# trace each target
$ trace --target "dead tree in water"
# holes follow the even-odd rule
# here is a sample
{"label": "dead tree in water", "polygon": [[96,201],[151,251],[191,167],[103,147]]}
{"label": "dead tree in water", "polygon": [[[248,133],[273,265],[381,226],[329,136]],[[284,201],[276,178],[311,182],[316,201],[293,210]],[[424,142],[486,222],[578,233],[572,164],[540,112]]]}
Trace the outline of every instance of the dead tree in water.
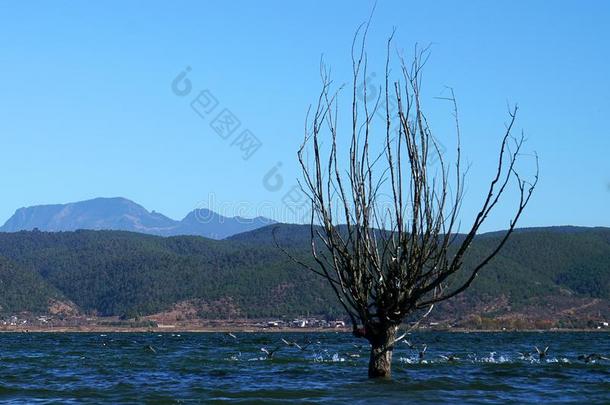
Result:
{"label": "dead tree in water", "polygon": [[[408,65],[401,59],[401,78],[395,81],[390,78],[390,47],[392,36],[388,39],[385,81],[372,109],[367,103],[365,28],[360,48],[357,32],[352,49],[353,81],[349,141],[339,142],[337,92],[332,92],[329,74],[323,66],[321,72],[323,84],[317,107],[309,112],[304,143],[298,153],[303,173],[302,188],[311,199],[311,246],[313,256],[319,267],[309,269],[327,279],[350,318],[355,336],[367,339],[371,345],[369,377],[390,377],[392,354],[400,325],[412,314],[429,312],[436,303],[453,297],[467,289],[478,274],[503,247],[528,203],[538,180],[537,159],[535,176],[532,182],[524,181],[518,173],[516,165],[524,140],[523,136],[512,136],[517,107],[509,111],[509,120],[500,146],[498,162],[482,205],[468,229],[459,235],[458,216],[463,197],[465,172],[461,165],[460,134],[455,97],[449,97],[454,108],[457,140],[455,165],[446,164],[440,146],[433,136],[420,102],[421,72],[426,52],[417,52],[412,63]],[[464,259],[477,233],[506,190],[512,187],[518,190],[517,204],[507,231],[492,251],[473,267],[463,268]],[[382,130],[374,130],[373,117],[381,112],[385,120]],[[395,104],[397,110],[392,112],[389,104]]]}

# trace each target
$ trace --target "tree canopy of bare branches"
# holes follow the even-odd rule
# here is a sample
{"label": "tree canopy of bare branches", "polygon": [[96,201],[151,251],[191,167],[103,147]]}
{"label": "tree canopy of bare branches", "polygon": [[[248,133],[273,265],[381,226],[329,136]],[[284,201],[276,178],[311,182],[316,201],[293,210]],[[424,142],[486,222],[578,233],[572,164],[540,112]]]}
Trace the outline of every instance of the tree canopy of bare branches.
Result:
{"label": "tree canopy of bare branches", "polygon": [[[304,142],[297,153],[303,174],[301,186],[311,200],[311,251],[318,266],[310,269],[328,280],[350,319],[356,336],[366,338],[371,344],[369,377],[390,377],[393,346],[399,339],[397,332],[404,320],[415,313],[429,313],[435,304],[453,297],[467,289],[479,273],[504,246],[529,202],[538,180],[538,163],[532,180],[528,182],[518,174],[517,162],[523,154],[524,136],[513,136],[518,107],[509,110],[509,119],[501,139],[496,170],[492,173],[488,189],[478,212],[465,231],[460,232],[460,209],[464,196],[465,169],[463,165],[457,104],[452,90],[449,98],[454,114],[456,138],[455,162],[447,162],[441,146],[433,135],[422,105],[421,78],[428,51],[417,51],[409,64],[400,56],[400,74],[393,80],[390,67],[393,33],[388,39],[384,83],[373,100],[367,91],[366,23],[356,33],[352,47],[351,118],[348,142],[340,142],[338,96],[341,89],[335,90],[328,71],[321,65],[322,88],[317,104],[308,113]],[[517,189],[515,208],[507,230],[496,247],[474,267],[464,268],[464,258],[481,227],[504,195],[512,194]],[[374,117],[381,113],[385,121],[382,127],[374,125]],[[458,284],[454,275],[465,271]]]}

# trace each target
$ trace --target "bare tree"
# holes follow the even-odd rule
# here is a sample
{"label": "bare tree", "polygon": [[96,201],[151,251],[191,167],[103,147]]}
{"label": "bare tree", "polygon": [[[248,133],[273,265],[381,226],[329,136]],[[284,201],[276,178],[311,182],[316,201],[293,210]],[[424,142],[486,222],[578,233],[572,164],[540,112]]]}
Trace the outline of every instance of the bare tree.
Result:
{"label": "bare tree", "polygon": [[[536,156],[536,173],[532,182],[523,181],[517,170],[517,161],[520,156],[525,137],[512,135],[518,107],[509,110],[509,121],[503,135],[496,169],[481,207],[466,232],[459,232],[459,215],[464,193],[465,171],[461,163],[460,130],[455,99],[452,90],[449,99],[454,110],[457,143],[455,163],[450,165],[445,160],[439,144],[433,136],[421,103],[421,73],[428,50],[417,52],[411,64],[400,57],[400,77],[396,81],[390,78],[390,51],[393,35],[388,38],[384,85],[373,101],[367,93],[366,24],[355,35],[352,50],[353,69],[351,125],[348,142],[339,141],[337,91],[332,92],[329,72],[321,65],[322,88],[316,108],[308,113],[304,142],[298,153],[303,175],[301,186],[311,200],[311,250],[317,266],[304,266],[327,279],[351,320],[354,335],[367,339],[371,346],[369,377],[390,377],[393,347],[403,336],[397,337],[399,328],[408,316],[430,312],[435,304],[453,297],[467,289],[478,274],[504,246],[528,203],[538,180],[538,165]],[[493,250],[475,266],[464,266],[464,259],[479,230],[506,191],[514,188],[518,197],[516,207],[507,231]],[[383,113],[385,124],[381,130],[373,125],[373,116]],[[390,104],[396,105],[396,111],[391,110]],[[346,153],[338,153],[342,145]]]}

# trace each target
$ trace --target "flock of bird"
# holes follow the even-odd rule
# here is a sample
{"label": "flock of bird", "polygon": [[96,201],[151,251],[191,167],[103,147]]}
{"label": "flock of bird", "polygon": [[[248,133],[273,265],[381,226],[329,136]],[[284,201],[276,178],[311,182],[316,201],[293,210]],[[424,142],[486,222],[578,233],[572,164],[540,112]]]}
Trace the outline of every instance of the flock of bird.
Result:
{"label": "flock of bird", "polygon": [[[281,338],[279,343],[272,347],[261,347],[260,351],[266,356],[260,359],[273,359],[276,354],[283,348],[288,347],[304,352],[314,345],[321,345],[320,341],[315,341],[310,340],[300,343]],[[530,361],[535,360],[544,361],[548,358],[549,346],[544,347],[544,350],[534,345],[534,350],[530,351],[522,351],[518,352],[520,360]],[[416,354],[416,358],[419,363],[426,363],[428,346],[427,344],[416,345],[405,338],[396,343],[401,342]],[[594,363],[601,361],[610,361],[610,357],[602,355],[598,353],[580,354],[575,358],[585,364]],[[362,351],[369,347],[362,344],[352,344],[354,350],[340,353],[341,356],[352,359],[360,358]],[[448,363],[457,363],[462,359],[455,354],[442,354],[437,357]],[[146,344],[143,349],[148,353],[156,355],[159,351],[151,344]],[[224,336],[231,341],[236,341],[239,339],[234,333],[228,332]],[[239,352],[239,356],[231,356],[231,359],[238,360],[241,355]],[[101,344],[106,347],[106,341]],[[101,335],[103,338],[107,335]]]}
{"label": "flock of bird", "polygon": [[[282,348],[291,347],[303,352],[314,345],[320,345],[321,341],[316,341],[308,340],[302,343],[281,338],[280,343],[271,348],[267,347],[261,347],[260,350],[265,355],[264,359],[272,359]],[[520,360],[530,361],[533,360],[546,361],[549,351],[549,345],[542,349],[535,346],[533,351],[522,351],[518,352]],[[402,342],[410,349],[416,352],[418,363],[426,363],[427,344],[415,345],[405,338],[396,343]],[[610,361],[610,357],[602,355],[598,353],[590,353],[577,355],[576,359],[586,364],[593,363],[600,361]],[[353,344],[354,351],[346,352],[342,352],[341,355],[353,359],[361,357],[362,350],[369,348],[362,344]],[[455,354],[442,354],[437,357],[449,363],[456,363],[462,359]],[[158,349],[151,344],[147,344],[142,347],[147,352],[154,355],[158,354]],[[224,335],[233,342],[239,339],[234,333],[228,332]],[[102,342],[102,346],[107,346],[107,342],[113,340],[107,340]],[[237,360],[239,356],[231,356],[231,358]],[[106,338],[107,335],[102,334],[101,337]],[[179,337],[181,335],[174,335]]]}
{"label": "flock of bird", "polygon": [[[304,352],[306,350],[315,343],[309,340],[300,344],[294,341],[289,341],[282,337],[281,343],[272,348],[265,347],[261,347],[260,351],[266,355],[265,359],[273,359],[275,354],[285,347],[292,347]],[[549,345],[542,349],[535,346],[533,351],[518,352],[521,360],[532,360],[537,359],[542,361],[546,360],[549,352]],[[401,341],[410,349],[416,352],[419,363],[424,363],[426,358],[426,353],[428,348],[427,344],[416,345],[405,339]],[[610,361],[610,358],[596,353],[577,355],[577,359],[585,363],[593,363],[597,361]],[[360,352],[365,348],[364,345],[353,344],[353,347],[358,351],[346,352],[340,354],[352,359],[361,357]],[[448,354],[446,355],[439,355],[439,358],[449,363],[455,363],[461,360],[456,354]],[[238,339],[236,335],[230,332],[225,335],[234,340]],[[318,344],[321,342],[315,342]]]}

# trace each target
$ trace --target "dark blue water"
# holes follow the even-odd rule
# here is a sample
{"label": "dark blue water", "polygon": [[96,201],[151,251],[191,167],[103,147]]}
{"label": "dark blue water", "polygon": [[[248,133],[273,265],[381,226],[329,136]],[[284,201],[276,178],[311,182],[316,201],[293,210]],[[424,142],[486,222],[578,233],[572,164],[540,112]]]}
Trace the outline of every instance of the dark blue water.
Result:
{"label": "dark blue water", "polygon": [[[366,378],[368,353],[366,347],[355,347],[366,343],[347,334],[236,334],[237,340],[224,334],[166,334],[146,333],[97,334],[0,334],[0,403],[207,403],[211,402],[278,403],[297,402],[376,403],[532,403],[536,402],[610,404],[610,360],[585,363],[576,359],[579,354],[598,353],[610,356],[610,333],[415,333],[408,339],[415,345],[428,344],[424,362],[419,362],[417,352],[400,343],[394,355],[394,377],[392,381],[371,381]],[[547,359],[523,358],[518,352],[531,351],[538,347],[550,346]],[[305,350],[287,346],[280,342],[281,337],[300,343],[310,340],[315,342]],[[279,346],[280,350],[269,360],[260,348],[273,349]],[[440,356],[455,355],[460,359],[451,363]]]}

